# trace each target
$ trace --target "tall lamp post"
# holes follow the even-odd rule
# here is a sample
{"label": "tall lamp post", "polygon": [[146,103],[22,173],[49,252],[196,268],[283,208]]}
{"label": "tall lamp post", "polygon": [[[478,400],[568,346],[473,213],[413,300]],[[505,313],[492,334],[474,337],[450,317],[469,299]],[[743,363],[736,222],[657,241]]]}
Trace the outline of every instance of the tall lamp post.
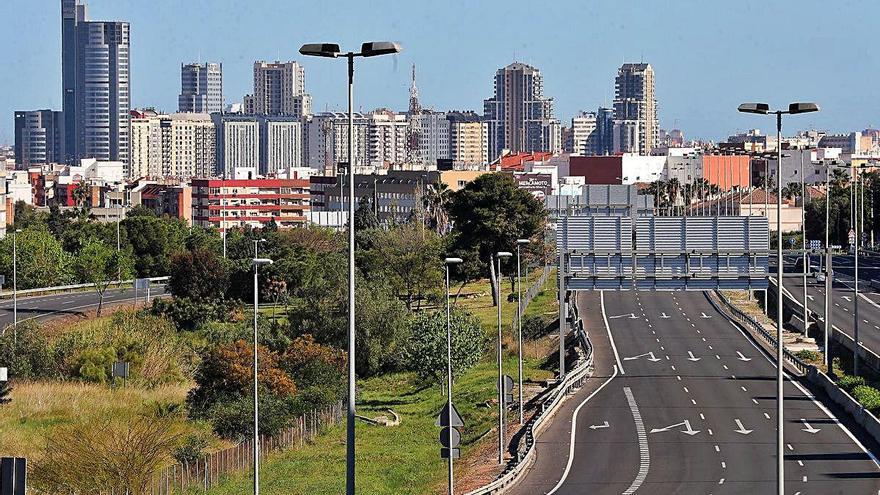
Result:
{"label": "tall lamp post", "polygon": [[258,258],[252,259],[252,265],[254,269],[254,287],[253,291],[254,305],[254,310],[253,359],[253,378],[254,382],[253,391],[254,415],[253,447],[254,467],[253,490],[254,495],[259,495],[259,458],[260,452],[259,431],[258,388],[258,320],[259,302],[258,268],[263,265],[269,265],[273,263],[272,259]]}
{"label": "tall lamp post", "polygon": [[259,238],[261,239],[257,239],[253,240],[254,246],[254,257],[255,259],[259,257],[258,252],[258,248],[259,244],[265,243],[268,241],[264,238]]}
{"label": "tall lamp post", "polygon": [[807,291],[807,275],[810,268],[810,258],[807,252],[807,244],[805,222],[805,212],[807,201],[807,194],[804,170],[804,150],[801,149],[800,157],[801,207],[801,224],[802,238],[803,288],[804,316],[804,337],[809,338],[809,315]]}
{"label": "tall lamp post", "polygon": [[354,57],[371,57],[399,53],[401,49],[400,45],[393,42],[381,41],[363,43],[360,52],[342,52],[338,44],[323,43],[302,45],[299,51],[303,56],[311,56],[333,58],[346,57],[348,64],[348,133],[347,152],[349,180],[348,185],[348,217],[349,221],[348,238],[348,293],[348,378],[346,460],[346,495],[353,495],[355,491],[355,322],[355,254],[354,226],[355,194],[354,188],[355,180],[355,167],[353,139],[354,129],[353,108]]}
{"label": "tall lamp post", "polygon": [[523,351],[522,328],[522,315],[523,309],[521,283],[521,246],[530,244],[530,239],[517,239],[516,243],[517,271],[517,313],[518,357],[518,391],[519,413],[519,419],[520,425],[524,425],[523,396]]}
{"label": "tall lamp post", "polygon": [[504,399],[505,398],[504,381],[502,366],[502,292],[503,277],[501,271],[501,264],[502,258],[512,257],[512,253],[503,251],[496,253],[497,265],[497,324],[497,356],[498,378],[498,403],[499,425],[498,446],[499,464],[503,464],[504,457],[505,433],[504,428],[505,424],[504,417],[505,408]]}
{"label": "tall lamp post", "polygon": [[[783,359],[783,304],[782,283],[783,275],[781,207],[782,208],[781,173],[777,173],[777,273],[778,287],[777,310],[777,360],[776,364],[777,372],[777,443],[776,447],[777,463],[777,495],[784,495],[784,426]],[[814,103],[793,103],[789,105],[788,110],[771,110],[767,103],[742,103],[738,108],[739,112],[767,115],[773,113],[776,117],[777,139],[777,164],[781,170],[782,149],[781,144],[782,114],[796,114],[819,111],[819,107]]]}
{"label": "tall lamp post", "polygon": [[17,315],[17,236],[21,231],[21,229],[15,229],[13,233],[13,301],[14,323],[13,322],[14,339],[17,343],[17,324],[18,320]]}
{"label": "tall lamp post", "polygon": [[447,349],[447,424],[448,437],[447,440],[449,448],[448,463],[448,494],[453,495],[454,486],[452,433],[453,424],[452,388],[453,384],[452,373],[452,346],[449,291],[450,293],[450,265],[463,263],[461,258],[450,257],[444,259],[445,271],[446,327]]}

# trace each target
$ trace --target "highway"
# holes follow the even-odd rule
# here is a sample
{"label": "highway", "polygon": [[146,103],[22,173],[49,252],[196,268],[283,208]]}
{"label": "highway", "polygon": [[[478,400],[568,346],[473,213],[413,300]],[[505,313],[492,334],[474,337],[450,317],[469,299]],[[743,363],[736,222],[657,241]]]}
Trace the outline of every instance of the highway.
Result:
{"label": "highway", "polygon": [[[518,494],[711,494],[774,493],[776,476],[775,443],[775,367],[760,348],[712,306],[701,292],[616,293],[598,295],[585,292],[576,299],[596,347],[594,375],[557,415],[553,426],[538,441],[536,462],[523,481],[511,491]],[[858,439],[800,385],[789,381],[785,385],[785,477],[787,494],[876,494],[880,488],[880,466]]]}
{"label": "highway", "polygon": [[[859,339],[862,345],[880,355],[880,295],[870,285],[870,279],[880,279],[880,261],[873,257],[860,257],[859,276],[860,280],[859,313]],[[852,256],[833,256],[834,282],[832,288],[832,325],[849,336],[854,336],[854,301],[853,280],[854,265]],[[813,313],[819,315],[824,322],[824,299],[825,295],[824,282],[818,282],[812,277],[808,277],[807,282],[808,309]],[[803,303],[803,277],[785,277],[784,285],[787,290],[798,302]],[[795,319],[798,329],[802,331],[802,312],[796,312]],[[816,260],[814,256],[812,264],[816,267]]]}
{"label": "highway", "polygon": [[[72,315],[81,315],[89,312],[93,313],[97,307],[99,298],[94,290],[63,293],[41,296],[25,297],[18,297],[18,314],[19,322],[30,320],[42,320]],[[104,301],[105,308],[109,305],[122,302],[132,302],[135,292],[130,288],[121,290],[111,287],[106,290]],[[13,302],[11,298],[0,300],[0,329],[12,324],[14,319],[13,314]],[[164,295],[164,286],[158,285],[151,289],[151,297]],[[145,294],[138,292],[139,301],[143,304]]]}

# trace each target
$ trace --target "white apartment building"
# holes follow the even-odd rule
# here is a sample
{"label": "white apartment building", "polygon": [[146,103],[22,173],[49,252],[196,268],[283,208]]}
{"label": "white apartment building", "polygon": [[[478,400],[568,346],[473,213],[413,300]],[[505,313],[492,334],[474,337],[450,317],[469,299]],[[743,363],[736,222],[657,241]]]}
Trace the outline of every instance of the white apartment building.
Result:
{"label": "white apartment building", "polygon": [[387,110],[378,110],[368,115],[368,145],[367,156],[369,165],[379,168],[389,164],[401,163],[406,161],[406,144],[408,123],[406,115],[397,113]]}
{"label": "white apartment building", "polygon": [[215,113],[215,123],[218,127],[217,138],[217,156],[219,172],[226,177],[237,178],[253,178],[257,176],[260,163],[260,124],[257,119],[238,116],[222,116]]}
{"label": "white apartment building", "polygon": [[489,124],[472,112],[448,112],[447,117],[449,124],[450,157],[456,165],[486,165],[489,160]]}
{"label": "white apartment building", "polygon": [[412,152],[411,160],[416,163],[431,165],[435,165],[438,159],[450,159],[450,122],[447,118],[447,114],[443,112],[423,111],[421,113],[410,116],[410,131],[415,139],[415,148]]}
{"label": "white apartment building", "polygon": [[[326,112],[309,116],[305,120],[305,128],[303,132],[304,165],[328,174],[334,174],[338,163],[348,162],[348,113],[336,112]],[[356,167],[365,167],[368,163],[367,156],[368,118],[360,113],[354,113],[354,141],[353,145],[354,161]]]}
{"label": "white apartment building", "polygon": [[152,177],[176,177],[183,178],[211,176],[216,173],[216,134],[215,125],[208,113],[178,113],[170,115],[160,115],[153,111],[133,112],[131,140],[132,144],[131,162],[126,174],[129,178]]}
{"label": "white apartment building", "polygon": [[256,61],[253,67],[253,77],[254,91],[253,95],[249,95],[248,113],[264,115],[284,115],[300,118],[311,113],[311,97],[305,93],[305,71],[303,66],[294,61],[269,63],[264,61]]}
{"label": "white apartment building", "polygon": [[261,131],[262,147],[261,174],[276,174],[280,171],[292,168],[298,168],[302,166],[303,154],[303,143],[302,122],[298,120],[275,120],[267,118],[261,121],[262,127]]}
{"label": "white apartment building", "polygon": [[160,117],[154,111],[152,114],[140,113],[131,117],[131,146],[130,161],[126,175],[131,178],[152,177],[160,176],[163,172],[162,155],[162,134]]}
{"label": "white apartment building", "polygon": [[572,155],[590,155],[595,147],[593,143],[596,137],[597,120],[595,112],[582,112],[571,119],[572,147]]}

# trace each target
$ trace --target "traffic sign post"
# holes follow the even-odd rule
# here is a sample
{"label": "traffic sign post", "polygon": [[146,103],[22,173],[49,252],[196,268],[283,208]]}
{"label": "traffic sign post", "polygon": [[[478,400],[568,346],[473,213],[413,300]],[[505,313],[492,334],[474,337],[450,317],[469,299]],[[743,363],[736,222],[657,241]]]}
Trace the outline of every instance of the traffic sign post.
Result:
{"label": "traffic sign post", "polygon": [[461,434],[457,427],[464,427],[463,421],[459,413],[453,404],[447,403],[440,412],[435,421],[435,426],[442,427],[439,436],[439,441],[441,445],[440,453],[441,459],[456,459],[460,458],[460,451],[459,447],[461,439]]}
{"label": "traffic sign post", "polygon": [[503,394],[505,406],[513,402],[513,398],[514,380],[508,375],[503,375],[504,389],[504,394]]}
{"label": "traffic sign post", "polygon": [[0,459],[0,495],[25,495],[27,490],[27,462],[26,458],[4,457]]}

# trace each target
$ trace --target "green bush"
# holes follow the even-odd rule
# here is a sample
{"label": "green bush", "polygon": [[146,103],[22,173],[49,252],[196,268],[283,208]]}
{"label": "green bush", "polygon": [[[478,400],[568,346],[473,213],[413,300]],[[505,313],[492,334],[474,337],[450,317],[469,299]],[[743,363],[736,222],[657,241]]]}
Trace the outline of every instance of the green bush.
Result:
{"label": "green bush", "polygon": [[547,334],[548,327],[557,319],[548,315],[536,314],[528,314],[523,316],[522,325],[523,338],[527,340],[535,340]]}
{"label": "green bush", "polygon": [[864,385],[859,385],[854,388],[852,392],[853,397],[866,409],[876,414],[880,409],[880,390]]}
{"label": "green bush", "polygon": [[[210,419],[214,432],[225,439],[241,439],[249,437],[253,434],[253,397],[245,396],[234,399],[221,400],[214,403],[204,414]],[[259,399],[260,435],[275,435],[288,426],[292,425],[297,416],[296,402],[292,396],[283,397],[268,393],[261,393]]]}
{"label": "green bush", "polygon": [[106,383],[109,378],[112,364],[116,361],[116,350],[111,347],[103,347],[105,348],[86,349],[80,354],[77,367],[77,372],[79,377],[86,381],[101,383]]}
{"label": "green bush", "polygon": [[[444,311],[430,313],[424,312],[414,317],[410,323],[410,336],[405,347],[405,359],[409,368],[425,380],[437,381],[446,376],[447,355],[446,316]],[[479,361],[484,349],[485,338],[478,318],[466,312],[455,311],[450,314],[450,323],[452,342],[452,367],[454,376],[460,376]]]}
{"label": "green bush", "polygon": [[820,358],[819,354],[815,351],[805,349],[798,351],[795,354],[796,357],[804,361],[811,362],[817,362]]}
{"label": "green bush", "polygon": [[0,363],[7,367],[10,376],[19,379],[32,379],[53,378],[57,377],[55,360],[47,340],[35,323],[31,322],[19,323],[17,333],[10,326],[0,338]]}
{"label": "green bush", "polygon": [[859,376],[843,375],[838,381],[838,386],[844,390],[848,392],[852,392],[855,387],[867,385],[864,378]]}
{"label": "green bush", "polygon": [[179,463],[184,464],[193,464],[201,460],[205,457],[205,451],[210,444],[203,434],[192,434],[186,436],[182,443],[175,448],[172,454],[173,458]]}

